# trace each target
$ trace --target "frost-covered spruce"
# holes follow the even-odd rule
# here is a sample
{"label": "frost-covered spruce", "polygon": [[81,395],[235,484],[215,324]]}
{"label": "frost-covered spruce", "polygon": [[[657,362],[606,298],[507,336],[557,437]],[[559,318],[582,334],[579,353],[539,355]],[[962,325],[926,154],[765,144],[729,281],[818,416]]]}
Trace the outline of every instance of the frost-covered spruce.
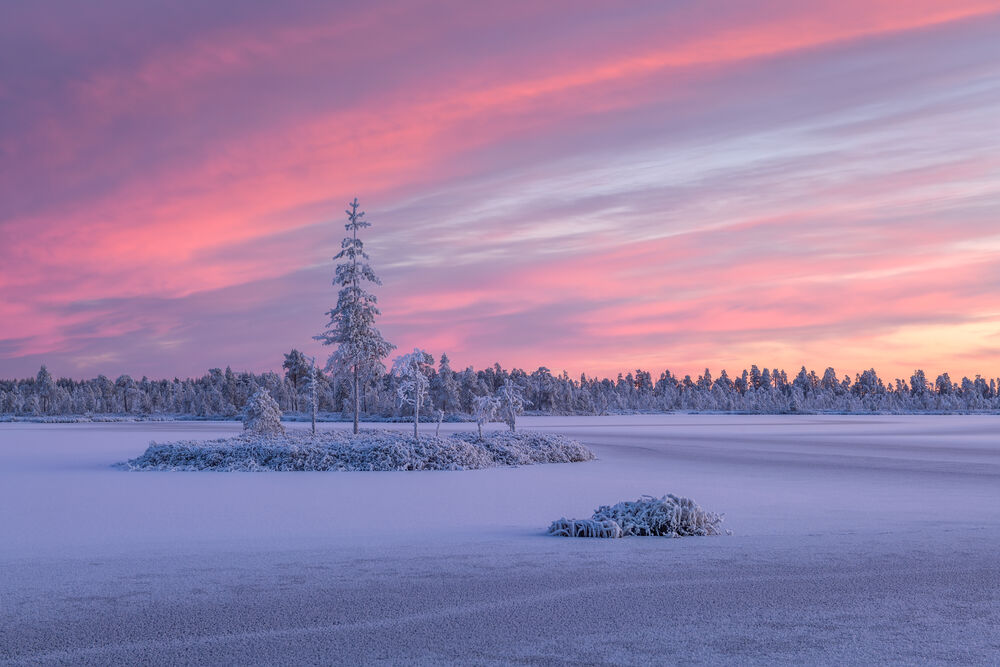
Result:
{"label": "frost-covered spruce", "polygon": [[396,347],[384,339],[375,325],[375,319],[380,313],[375,295],[365,289],[364,284],[381,285],[381,281],[368,262],[370,256],[364,251],[363,243],[358,237],[358,231],[371,226],[364,218],[365,213],[358,210],[359,203],[356,197],[349,205],[350,209],[346,211],[348,218],[345,228],[352,235],[343,239],[340,252],[333,259],[342,261],[336,267],[333,284],[340,287],[336,304],[328,313],[330,320],[325,331],[314,338],[324,344],[337,346],[327,363],[327,369],[347,374],[352,378],[353,431],[356,435],[359,430],[360,399],[361,383],[377,377],[385,371],[382,360]]}
{"label": "frost-covered spruce", "polygon": [[281,412],[277,403],[266,389],[259,389],[249,400],[244,411],[243,418],[244,431],[251,434],[265,436],[284,434],[284,428],[280,422]]}

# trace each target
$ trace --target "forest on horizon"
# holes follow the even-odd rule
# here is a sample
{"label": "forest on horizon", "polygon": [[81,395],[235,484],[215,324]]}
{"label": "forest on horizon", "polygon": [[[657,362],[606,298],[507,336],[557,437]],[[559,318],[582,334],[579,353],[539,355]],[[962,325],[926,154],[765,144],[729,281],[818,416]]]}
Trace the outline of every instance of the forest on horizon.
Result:
{"label": "forest on horizon", "polygon": [[[766,413],[833,412],[870,413],[1000,411],[1000,378],[964,377],[956,382],[945,372],[932,380],[920,369],[908,379],[882,380],[873,368],[853,377],[839,377],[832,367],[821,374],[801,368],[794,377],[779,369],[759,368],[755,365],[732,378],[724,369],[715,377],[708,369],[697,377],[673,375],[668,369],[656,376],[641,369],[611,378],[570,377],[566,372],[556,375],[543,366],[529,373],[517,368],[506,370],[498,364],[484,369],[453,370],[445,354],[436,366],[428,354],[429,401],[423,413],[428,416],[439,411],[452,418],[471,415],[475,397],[494,394],[508,378],[523,388],[528,414],[593,415],[639,412],[712,411]],[[53,377],[44,365],[34,378],[0,380],[0,414],[22,416],[113,415],[235,418],[258,388],[266,388],[285,413],[302,413],[307,411],[310,365],[304,354],[294,350],[285,356],[282,375],[276,372],[252,373],[213,368],[200,378],[158,380],[122,375],[113,380],[103,375],[85,381]],[[386,419],[407,417],[412,409],[397,400],[399,377],[382,371],[360,383],[361,412],[366,418]],[[341,415],[351,410],[352,382],[342,373],[326,373],[316,368],[316,403],[321,416]]]}

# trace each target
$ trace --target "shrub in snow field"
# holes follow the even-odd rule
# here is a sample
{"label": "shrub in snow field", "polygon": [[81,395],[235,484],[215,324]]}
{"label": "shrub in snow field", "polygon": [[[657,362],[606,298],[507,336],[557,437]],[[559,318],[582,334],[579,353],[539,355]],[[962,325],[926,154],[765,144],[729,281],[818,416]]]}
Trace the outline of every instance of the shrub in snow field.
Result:
{"label": "shrub in snow field", "polygon": [[344,431],[328,431],[312,436],[302,431],[264,437],[246,433],[233,438],[205,441],[185,441],[161,444],[152,443],[142,455],[119,465],[130,470],[302,471],[374,471],[479,469],[498,466],[586,461],[593,458],[593,454],[581,444],[558,435],[507,432],[488,434],[481,442],[474,433],[454,434],[448,437],[423,436],[419,439],[397,431],[365,431],[356,436]]}
{"label": "shrub in snow field", "polygon": [[266,389],[259,389],[249,400],[244,411],[243,420],[244,431],[251,434],[264,436],[281,434],[285,433],[280,421],[282,413],[277,403]]}
{"label": "shrub in snow field", "polygon": [[[552,523],[548,530],[549,534],[558,536],[581,537],[661,536],[670,537],[719,535],[724,532],[721,526],[723,515],[705,511],[692,500],[668,494],[660,498],[642,496],[638,501],[624,501],[611,506],[602,506],[595,510],[592,519],[581,521],[562,518]],[[613,535],[615,526],[618,528],[617,535]]]}
{"label": "shrub in snow field", "polygon": [[623,536],[620,525],[612,520],[572,520],[563,518],[553,522],[549,529],[550,534],[559,536],[574,537],[619,538]]}

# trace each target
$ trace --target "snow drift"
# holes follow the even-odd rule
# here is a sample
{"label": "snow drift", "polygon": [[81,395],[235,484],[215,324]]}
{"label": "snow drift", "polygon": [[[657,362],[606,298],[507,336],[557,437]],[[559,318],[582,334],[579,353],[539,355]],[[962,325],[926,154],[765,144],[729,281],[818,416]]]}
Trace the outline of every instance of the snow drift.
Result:
{"label": "snow drift", "polygon": [[548,534],[556,536],[614,538],[628,536],[658,536],[673,537],[719,535],[724,533],[721,527],[723,515],[706,511],[690,499],[667,494],[661,498],[643,496],[636,501],[624,501],[611,506],[605,505],[598,508],[589,520],[560,519],[549,525]]}
{"label": "snow drift", "polygon": [[396,431],[379,430],[362,432],[356,436],[344,431],[327,431],[313,435],[301,432],[263,436],[246,433],[230,438],[205,441],[183,441],[160,444],[153,442],[142,455],[117,465],[128,470],[294,471],[377,471],[478,469],[505,466],[589,461],[594,458],[593,453],[580,443],[560,435],[532,432],[498,432],[485,434],[482,440],[474,433],[453,434],[447,437],[423,436],[419,439]]}

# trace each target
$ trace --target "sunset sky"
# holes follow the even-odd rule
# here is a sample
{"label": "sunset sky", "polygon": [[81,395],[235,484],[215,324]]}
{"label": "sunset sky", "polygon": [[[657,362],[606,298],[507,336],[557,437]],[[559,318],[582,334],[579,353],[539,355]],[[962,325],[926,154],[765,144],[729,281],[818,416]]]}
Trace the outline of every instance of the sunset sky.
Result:
{"label": "sunset sky", "polygon": [[313,341],[337,295],[330,282],[348,200],[357,195],[372,224],[364,241],[385,284],[379,291],[382,333],[404,351],[419,346],[459,367],[493,364],[603,375],[640,368],[688,373],[763,365],[788,369],[836,367],[841,375],[874,366],[885,377],[907,377],[918,366],[932,373],[1000,375],[1000,1],[539,2],[200,2],[10,2],[0,7],[0,377],[29,376],[44,361],[56,376],[189,376],[230,364],[236,371],[279,369],[282,353],[294,347],[324,357],[330,352]]}

